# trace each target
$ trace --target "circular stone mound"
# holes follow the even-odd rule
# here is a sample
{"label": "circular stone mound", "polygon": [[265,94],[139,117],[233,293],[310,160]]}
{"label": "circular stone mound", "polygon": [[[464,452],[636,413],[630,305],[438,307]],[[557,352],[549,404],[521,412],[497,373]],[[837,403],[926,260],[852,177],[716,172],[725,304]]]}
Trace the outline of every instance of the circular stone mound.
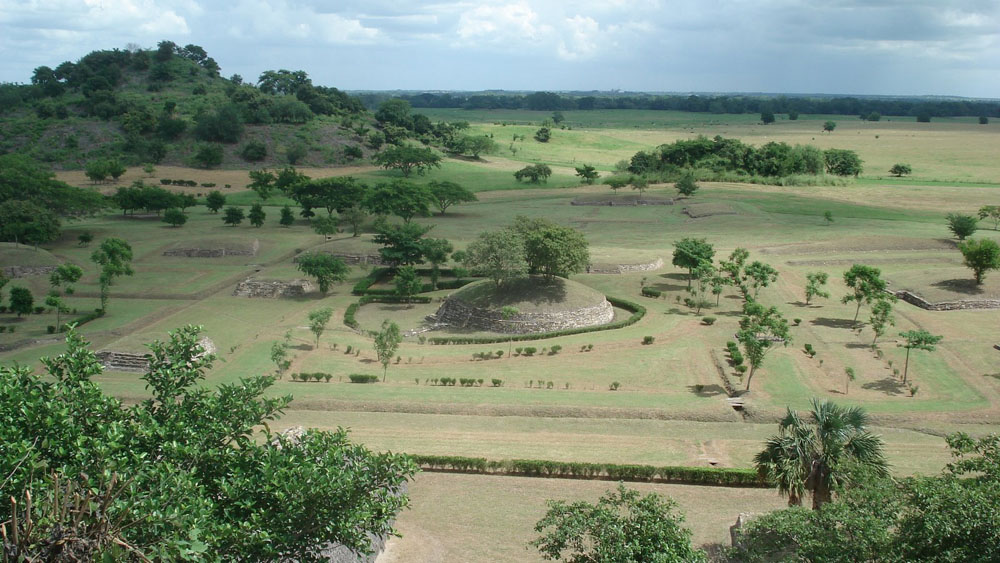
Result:
{"label": "circular stone mound", "polygon": [[[457,327],[503,333],[521,334],[554,331],[601,325],[611,322],[614,317],[614,310],[603,294],[584,285],[558,277],[548,281],[538,275],[508,281],[498,289],[491,280],[483,280],[466,286],[448,297],[435,315],[437,322],[444,323]],[[520,313],[504,320],[501,309],[509,306],[517,308]]]}

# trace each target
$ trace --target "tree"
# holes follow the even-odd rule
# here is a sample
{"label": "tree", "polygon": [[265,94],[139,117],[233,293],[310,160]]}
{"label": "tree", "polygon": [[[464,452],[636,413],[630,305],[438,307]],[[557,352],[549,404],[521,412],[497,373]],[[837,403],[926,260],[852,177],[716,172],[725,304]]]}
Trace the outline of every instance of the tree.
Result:
{"label": "tree", "polygon": [[[107,199],[96,190],[73,187],[55,179],[55,174],[47,166],[43,168],[36,160],[26,156],[12,153],[0,155],[0,204],[12,201],[31,203],[40,208],[58,216],[75,216],[97,212],[107,207]],[[1,219],[0,225],[6,224]]]}
{"label": "tree", "polygon": [[223,147],[215,142],[201,145],[197,148],[192,160],[193,164],[198,167],[205,168],[209,168],[220,165],[223,161],[224,157]]}
{"label": "tree", "polygon": [[755,261],[745,267],[744,272],[744,281],[749,281],[753,291],[753,298],[756,299],[759,293],[759,289],[768,287],[778,279],[778,271],[768,264],[759,261]]}
{"label": "tree", "polygon": [[383,246],[379,251],[381,258],[386,263],[405,266],[423,263],[425,248],[422,238],[432,227],[411,223],[405,223],[401,225],[382,223],[377,228],[373,242]]}
{"label": "tree", "polygon": [[696,282],[694,286],[688,289],[692,297],[685,300],[688,305],[696,309],[695,314],[699,315],[702,308],[708,306],[710,303],[705,297],[710,288],[713,288],[713,282],[717,277],[717,271],[713,265],[709,262],[703,262],[693,270],[693,276]]}
{"label": "tree", "polygon": [[319,348],[319,341],[326,328],[326,327],[332,316],[333,309],[326,307],[312,311],[308,315],[309,329],[313,334],[315,338],[315,348]]}
{"label": "tree", "polygon": [[545,182],[552,174],[551,168],[545,164],[528,165],[512,174],[518,182],[527,180],[531,183]]}
{"label": "tree", "polygon": [[518,234],[508,228],[499,230],[481,233],[476,240],[469,245],[466,251],[464,265],[476,275],[480,275],[491,279],[498,290],[505,281],[522,276],[528,271],[528,265],[525,259],[524,242]]}
{"label": "tree", "polygon": [[844,468],[847,462],[855,463],[882,477],[888,477],[888,464],[884,456],[882,439],[867,430],[868,414],[860,407],[845,408],[828,401],[813,399],[809,423],[789,408],[785,417],[779,424],[779,434],[768,439],[763,450],[754,456],[754,463],[760,475],[775,484],[782,495],[789,495],[789,506],[800,505],[805,492],[811,492],[814,510],[818,510],[826,503],[832,501],[834,491],[842,488],[850,483],[851,474]]}
{"label": "tree", "polygon": [[394,280],[395,291],[397,295],[406,300],[409,301],[411,297],[419,293],[423,286],[415,269],[413,266],[403,266],[397,270]]}
{"label": "tree", "polygon": [[703,262],[712,262],[714,257],[715,252],[713,246],[706,241],[706,239],[685,238],[674,243],[675,247],[672,264],[675,266],[688,269],[688,288],[690,288],[693,274],[693,270]]}
{"label": "tree", "polygon": [[605,182],[612,190],[615,194],[620,189],[624,187],[629,184],[631,178],[624,176],[614,176],[607,179]]}
{"label": "tree", "polygon": [[352,237],[358,237],[360,232],[360,228],[368,216],[364,210],[359,204],[346,209],[340,213],[340,217],[352,225]]}
{"label": "tree", "polygon": [[806,305],[809,305],[814,297],[826,298],[830,298],[830,293],[824,289],[828,280],[828,274],[824,272],[812,272],[807,274],[807,283],[805,287],[805,291]]}
{"label": "tree", "polygon": [[[170,334],[169,341],[150,344],[149,367],[142,377],[152,397],[129,406],[104,393],[93,379],[104,371],[86,342],[71,329],[65,354],[43,360],[47,375],[34,374],[26,367],[0,367],[0,396],[5,404],[21,405],[32,417],[7,409],[0,410],[0,465],[5,477],[1,494],[21,500],[30,495],[36,515],[47,515],[17,531],[31,551],[19,553],[30,560],[51,560],[51,553],[71,554],[79,560],[173,560],[215,558],[238,561],[321,560],[323,550],[333,542],[360,553],[371,553],[370,536],[390,534],[393,515],[407,503],[404,482],[415,473],[416,467],[406,456],[373,453],[348,441],[345,432],[308,431],[278,436],[269,429],[289,404],[290,396],[271,396],[272,376],[245,377],[213,389],[206,385],[205,374],[215,359],[200,346],[198,327],[186,327]],[[0,508],[0,520],[16,525],[10,502]],[[79,504],[65,511],[59,498],[73,499],[78,492]],[[21,523],[26,512],[17,511]]]}
{"label": "tree", "polygon": [[746,390],[749,391],[752,378],[755,373],[762,365],[767,353],[774,349],[774,345],[779,343],[786,347],[792,342],[787,321],[774,306],[768,308],[754,301],[744,303],[743,312],[736,337],[743,347],[745,356],[749,362],[750,369],[747,375]]}
{"label": "tree", "polygon": [[425,239],[422,243],[422,251],[423,257],[432,265],[430,277],[432,289],[436,290],[440,274],[440,265],[446,263],[450,254],[455,250],[452,245],[447,239]]}
{"label": "tree", "polygon": [[554,111],[551,118],[553,122],[557,125],[561,123],[565,120],[565,116],[559,111]]}
{"label": "tree", "polygon": [[831,211],[828,210],[824,212],[824,220],[827,222],[825,223],[828,227],[834,223],[834,219],[833,215]]}
{"label": "tree", "polygon": [[873,339],[872,346],[876,345],[877,339],[885,334],[889,326],[895,326],[895,320],[892,315],[892,305],[896,300],[896,296],[884,295],[876,300],[872,307],[869,321],[875,335]]}
{"label": "tree", "polygon": [[380,330],[374,335],[374,346],[378,360],[383,365],[383,382],[385,382],[388,365],[395,355],[402,340],[402,336],[399,327],[395,322],[385,319],[382,324]]}
{"label": "tree", "polygon": [[964,241],[968,237],[974,234],[978,227],[978,222],[976,217],[970,215],[955,213],[949,213],[946,217],[949,229],[960,241]]}
{"label": "tree", "polygon": [[743,273],[746,262],[749,257],[749,251],[741,247],[736,247],[730,255],[727,260],[720,262],[719,270],[724,273],[728,278],[728,284],[740,287],[743,294],[747,293],[743,281],[744,274]]}
{"label": "tree", "polygon": [[411,105],[408,101],[397,98],[393,98],[384,101],[380,104],[375,114],[375,119],[381,124],[389,124],[409,129],[412,125],[412,119],[410,115]]}
{"label": "tree", "polygon": [[78,242],[78,246],[88,246],[93,240],[93,234],[89,232],[85,232],[80,234],[77,238]]}
{"label": "tree", "polygon": [[[68,296],[74,293],[74,289],[73,285],[80,280],[83,274],[82,268],[73,264],[65,263],[59,266],[50,274],[49,281],[52,288],[49,296],[46,300],[47,305],[56,309],[57,313],[57,321],[56,326],[61,328],[61,314],[67,312],[67,308],[64,301],[61,298],[61,292],[65,292]],[[54,303],[49,303],[50,298]],[[0,283],[1,289],[4,283]]]}
{"label": "tree", "polygon": [[687,172],[681,176],[681,177],[675,184],[675,188],[681,196],[690,197],[694,195],[698,191],[699,187],[695,182],[694,174]]}
{"label": "tree", "polygon": [[323,178],[312,180],[304,179],[290,184],[282,190],[303,208],[323,208],[327,210],[329,216],[332,216],[334,211],[340,212],[352,206],[359,205],[368,195],[368,186],[349,176]]}
{"label": "tree", "polygon": [[958,247],[962,254],[966,266],[973,270],[977,286],[981,285],[988,271],[1000,269],[1000,246],[993,240],[984,238],[978,240],[972,239],[959,243]]}
{"label": "tree", "polygon": [[761,113],[760,119],[764,125],[770,124],[775,122],[775,116],[773,112],[765,111]]}
{"label": "tree", "polygon": [[133,255],[131,247],[126,241],[120,238],[112,237],[102,241],[98,248],[91,254],[91,260],[100,267],[99,285],[101,312],[106,312],[110,289],[116,279],[122,276],[131,276],[135,273],[131,266]]}
{"label": "tree", "polygon": [[453,182],[447,181],[431,181],[428,186],[434,204],[439,210],[442,215],[446,212],[447,208],[456,204],[479,201],[477,196],[466,188]]}
{"label": "tree", "polygon": [[908,164],[900,163],[896,163],[890,168],[889,172],[897,177],[900,177],[912,173],[912,167]]}
{"label": "tree", "polygon": [[643,176],[634,175],[629,178],[629,183],[632,189],[638,190],[640,195],[640,200],[645,190],[648,189],[649,183],[648,179]]}
{"label": "tree", "polygon": [[594,166],[584,164],[584,165],[575,168],[576,172],[576,176],[579,176],[584,184],[592,184],[601,176]]}
{"label": "tree", "polygon": [[910,355],[910,351],[914,349],[931,352],[935,350],[935,346],[943,339],[943,336],[933,335],[924,329],[901,332],[900,336],[904,338],[906,342],[897,345],[906,349],[906,355],[904,365],[903,383],[907,383],[908,369],[908,363]]}
{"label": "tree", "polygon": [[206,195],[206,206],[210,211],[212,213],[217,213],[225,206],[226,196],[216,189]]}
{"label": "tree", "polygon": [[231,206],[225,209],[223,218],[223,222],[234,227],[240,224],[245,217],[243,209],[239,207]]}
{"label": "tree", "polygon": [[844,149],[827,149],[823,153],[827,173],[843,176],[853,176],[857,177],[863,170],[863,162],[855,151]]}
{"label": "tree", "polygon": [[684,517],[675,513],[677,503],[656,493],[651,493],[645,496],[619,483],[617,489],[602,496],[596,504],[580,501],[568,504],[564,501],[547,501],[548,510],[542,519],[535,524],[535,531],[542,535],[530,542],[546,559],[563,560],[573,563],[602,562],[688,562],[707,561],[706,555],[691,545],[691,532],[683,527]]}
{"label": "tree", "polygon": [[92,161],[88,161],[85,166],[85,175],[94,183],[101,183],[105,182],[109,175],[109,162],[105,160],[96,160]]}
{"label": "tree", "polygon": [[823,131],[828,133],[834,131],[837,125],[835,121],[830,120],[826,120],[823,126]]}
{"label": "tree", "polygon": [[255,227],[261,227],[264,223],[266,215],[260,203],[254,203],[251,207],[248,217],[250,223]]}
{"label": "tree", "polygon": [[24,287],[17,286],[10,288],[9,297],[9,309],[19,317],[31,313],[33,309],[34,301],[33,295],[29,289]]}
{"label": "tree", "polygon": [[979,116],[978,121],[979,125],[987,125],[989,122],[989,118],[986,116]]}
{"label": "tree", "polygon": [[978,212],[978,217],[980,220],[984,220],[988,218],[994,222],[994,230],[1000,230],[1000,205],[987,205],[981,207]]}
{"label": "tree", "polygon": [[296,266],[297,270],[316,279],[322,293],[327,293],[332,283],[339,283],[345,280],[349,272],[349,268],[342,259],[325,253],[314,252],[300,254]]}
{"label": "tree", "polygon": [[291,330],[286,332],[283,342],[273,342],[271,349],[270,356],[271,361],[275,364],[277,376],[279,380],[290,367],[292,362],[288,355],[288,351],[290,347],[291,337]]}
{"label": "tree", "polygon": [[291,209],[287,204],[280,209],[280,215],[279,224],[284,227],[289,227],[293,225],[295,220],[294,215]]}
{"label": "tree", "polygon": [[399,180],[388,183],[381,183],[369,192],[364,200],[363,205],[369,212],[378,215],[395,215],[403,219],[404,223],[409,223],[414,216],[430,216],[430,205],[434,198],[431,191],[427,186]]}
{"label": "tree", "polygon": [[54,212],[28,200],[21,201],[12,199],[0,203],[0,236],[3,240],[14,241],[16,246],[19,242],[36,246],[49,242],[58,238],[61,233],[61,222]]}
{"label": "tree", "polygon": [[870,304],[885,293],[887,284],[881,277],[880,269],[864,265],[854,264],[849,270],[844,273],[844,283],[851,292],[842,298],[842,303],[846,304],[853,301],[857,303],[856,313],[853,321],[856,325],[861,306],[865,304]]}
{"label": "tree", "polygon": [[373,163],[386,169],[399,169],[406,178],[414,172],[421,176],[427,169],[440,167],[441,157],[429,148],[422,148],[405,145],[406,146],[392,146],[375,155],[372,159]]}
{"label": "tree", "polygon": [[251,182],[246,186],[257,194],[260,199],[266,201],[272,194],[275,188],[275,182],[277,178],[275,173],[265,168],[257,170],[250,170],[248,174]]}
{"label": "tree", "polygon": [[539,229],[530,231],[524,234],[524,244],[525,258],[532,273],[542,273],[549,282],[555,276],[567,278],[572,274],[584,271],[590,260],[587,242],[581,232],[573,228],[552,224]]}
{"label": "tree", "polygon": [[481,153],[491,153],[496,151],[497,147],[497,143],[490,137],[483,135],[464,135],[447,144],[449,151],[456,154],[467,154],[478,160]]}
{"label": "tree", "polygon": [[[516,317],[520,314],[520,310],[516,307],[508,305],[502,307],[500,312],[502,320],[508,321]],[[507,359],[510,360],[514,332],[510,330],[510,336],[508,340],[508,346]]]}
{"label": "tree", "polygon": [[551,138],[551,130],[547,127],[541,127],[535,132],[534,137],[535,140],[542,143],[547,143]]}
{"label": "tree", "polygon": [[183,225],[187,222],[187,217],[184,212],[177,208],[169,208],[164,212],[163,221],[174,227],[179,227]]}

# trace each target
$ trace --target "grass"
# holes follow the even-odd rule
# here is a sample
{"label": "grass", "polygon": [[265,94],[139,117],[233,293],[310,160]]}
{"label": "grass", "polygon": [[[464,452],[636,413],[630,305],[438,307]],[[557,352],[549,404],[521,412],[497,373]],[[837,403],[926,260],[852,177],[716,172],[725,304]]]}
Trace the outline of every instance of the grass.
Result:
{"label": "grass", "polygon": [[452,294],[451,298],[481,309],[498,309],[509,306],[517,308],[520,313],[553,313],[571,311],[598,305],[604,301],[603,295],[584,285],[562,278],[544,279],[538,275],[505,281],[499,288],[490,280],[483,280],[466,286]]}

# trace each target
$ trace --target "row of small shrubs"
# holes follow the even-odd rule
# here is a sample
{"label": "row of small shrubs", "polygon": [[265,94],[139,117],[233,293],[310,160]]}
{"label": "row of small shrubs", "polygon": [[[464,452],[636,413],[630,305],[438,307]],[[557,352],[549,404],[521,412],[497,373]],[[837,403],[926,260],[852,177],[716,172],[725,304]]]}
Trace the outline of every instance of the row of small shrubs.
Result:
{"label": "row of small shrubs", "polygon": [[502,358],[505,352],[502,350],[497,350],[496,352],[490,351],[473,353],[473,360],[487,360],[498,359]]}
{"label": "row of small shrubs", "polygon": [[[371,286],[390,279],[394,272],[394,268],[384,267],[376,267],[369,274],[357,282],[352,289],[352,295],[395,295],[395,289],[371,289]],[[450,280],[438,280],[437,289],[457,289],[477,280],[473,278],[457,278]],[[439,269],[440,276],[454,276],[456,272],[452,269]],[[417,276],[430,276],[431,269],[416,269]],[[429,292],[435,290],[430,283],[424,283],[421,288],[420,292]]]}
{"label": "row of small shrubs", "polygon": [[372,384],[377,383],[379,379],[377,375],[365,374],[351,374],[348,376],[351,383],[368,384]]}
{"label": "row of small shrubs", "polygon": [[662,294],[661,290],[654,289],[650,287],[642,287],[641,294],[646,297],[655,298],[660,298]]}
{"label": "row of small shrubs", "polygon": [[632,313],[629,318],[603,325],[577,328],[558,331],[491,337],[432,337],[427,340],[432,344],[438,345],[455,344],[482,344],[501,343],[511,341],[523,341],[538,340],[585,333],[622,328],[632,325],[642,319],[646,313],[646,308],[633,302],[607,296],[607,299],[613,306],[624,309]]}
{"label": "row of small shrubs", "polygon": [[13,333],[15,332],[17,327],[15,326],[0,325],[0,333],[8,332]]}
{"label": "row of small shrubs", "polygon": [[[199,183],[195,181],[191,180],[182,180],[162,178],[161,177],[160,182],[163,185],[171,185],[180,186],[195,187],[199,185]],[[217,183],[208,182],[202,183],[199,186],[208,188],[215,187]]]}
{"label": "row of small shrubs", "polygon": [[538,477],[673,483],[738,487],[770,487],[768,483],[760,479],[756,471],[742,468],[714,468],[667,466],[660,467],[645,465],[548,461],[544,460],[488,460],[484,458],[457,456],[409,455],[423,470],[436,471],[451,471],[471,473],[512,475]]}
{"label": "row of small shrubs", "polygon": [[[299,381],[306,382],[313,381],[318,382],[322,380],[329,383],[333,376],[330,373],[316,372],[314,373],[292,373],[290,378],[294,381]],[[377,376],[370,376],[373,377],[377,379]]]}

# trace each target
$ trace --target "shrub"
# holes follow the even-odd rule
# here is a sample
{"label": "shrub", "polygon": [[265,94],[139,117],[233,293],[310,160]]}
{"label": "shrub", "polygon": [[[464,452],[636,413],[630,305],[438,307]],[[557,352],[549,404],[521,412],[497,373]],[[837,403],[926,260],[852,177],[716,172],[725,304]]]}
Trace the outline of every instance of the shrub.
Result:
{"label": "shrub", "polygon": [[609,390],[613,391],[617,391],[618,390],[620,386],[620,382],[616,381],[615,381],[610,384],[609,389]]}
{"label": "shrub", "polygon": [[794,318],[793,321],[794,326],[799,326],[801,323],[802,319],[800,318]]}
{"label": "shrub", "polygon": [[499,387],[503,385],[503,379],[494,378],[490,380],[493,387]]}
{"label": "shrub", "polygon": [[503,350],[499,350],[496,352],[496,356],[498,359],[500,358],[504,355],[504,351]]}
{"label": "shrub", "polygon": [[161,177],[160,182],[163,185],[170,185],[172,181],[170,180],[172,179],[162,178]]}
{"label": "shrub", "polygon": [[351,383],[358,383],[362,384],[377,383],[378,381],[378,375],[362,374],[350,374],[349,379]]}
{"label": "shrub", "polygon": [[0,325],[0,333],[2,333],[6,332],[8,327],[4,325]]}
{"label": "shrub", "polygon": [[731,354],[731,361],[734,366],[739,366],[743,364],[744,360],[742,353],[737,350],[735,353]]}
{"label": "shrub", "polygon": [[47,328],[47,333],[50,334],[54,334],[56,331],[56,327],[53,325],[48,325]]}
{"label": "shrub", "polygon": [[555,355],[559,353],[561,351],[562,347],[561,345],[553,345],[550,349],[549,355]]}
{"label": "shrub", "polygon": [[222,146],[217,144],[206,144],[199,147],[192,159],[193,164],[198,167],[205,168],[216,166],[222,163],[224,154]]}
{"label": "shrub", "polygon": [[46,311],[44,306],[37,306],[33,308],[33,312],[36,314],[42,314]]}
{"label": "shrub", "polygon": [[716,320],[716,317],[712,316],[707,316],[702,318],[702,321],[704,325],[710,326],[714,324]]}
{"label": "shrub", "polygon": [[523,348],[523,354],[527,356],[533,356],[537,351],[538,350],[534,347],[527,347]]}
{"label": "shrub", "polygon": [[737,373],[742,376],[747,370],[747,366],[745,365],[738,365],[734,367],[734,368]]}
{"label": "shrub", "polygon": [[587,346],[587,350],[588,352],[592,350],[593,348],[593,344],[588,344]]}
{"label": "shrub", "polygon": [[553,389],[554,385],[554,382],[552,381],[548,381],[546,385],[546,388],[549,389]]}
{"label": "shrub", "polygon": [[267,149],[265,143],[255,140],[251,140],[244,145],[240,150],[240,154],[243,159],[250,162],[255,162],[263,160],[267,155]]}
{"label": "shrub", "polygon": [[648,287],[642,287],[641,291],[641,295],[646,297],[657,298],[661,297],[662,293],[661,291]]}
{"label": "shrub", "polygon": [[643,345],[648,345],[652,344],[655,340],[656,339],[652,336],[647,335],[643,337],[642,342]]}
{"label": "shrub", "polygon": [[514,349],[516,355],[521,355],[522,351],[523,351],[523,347],[517,347]]}

